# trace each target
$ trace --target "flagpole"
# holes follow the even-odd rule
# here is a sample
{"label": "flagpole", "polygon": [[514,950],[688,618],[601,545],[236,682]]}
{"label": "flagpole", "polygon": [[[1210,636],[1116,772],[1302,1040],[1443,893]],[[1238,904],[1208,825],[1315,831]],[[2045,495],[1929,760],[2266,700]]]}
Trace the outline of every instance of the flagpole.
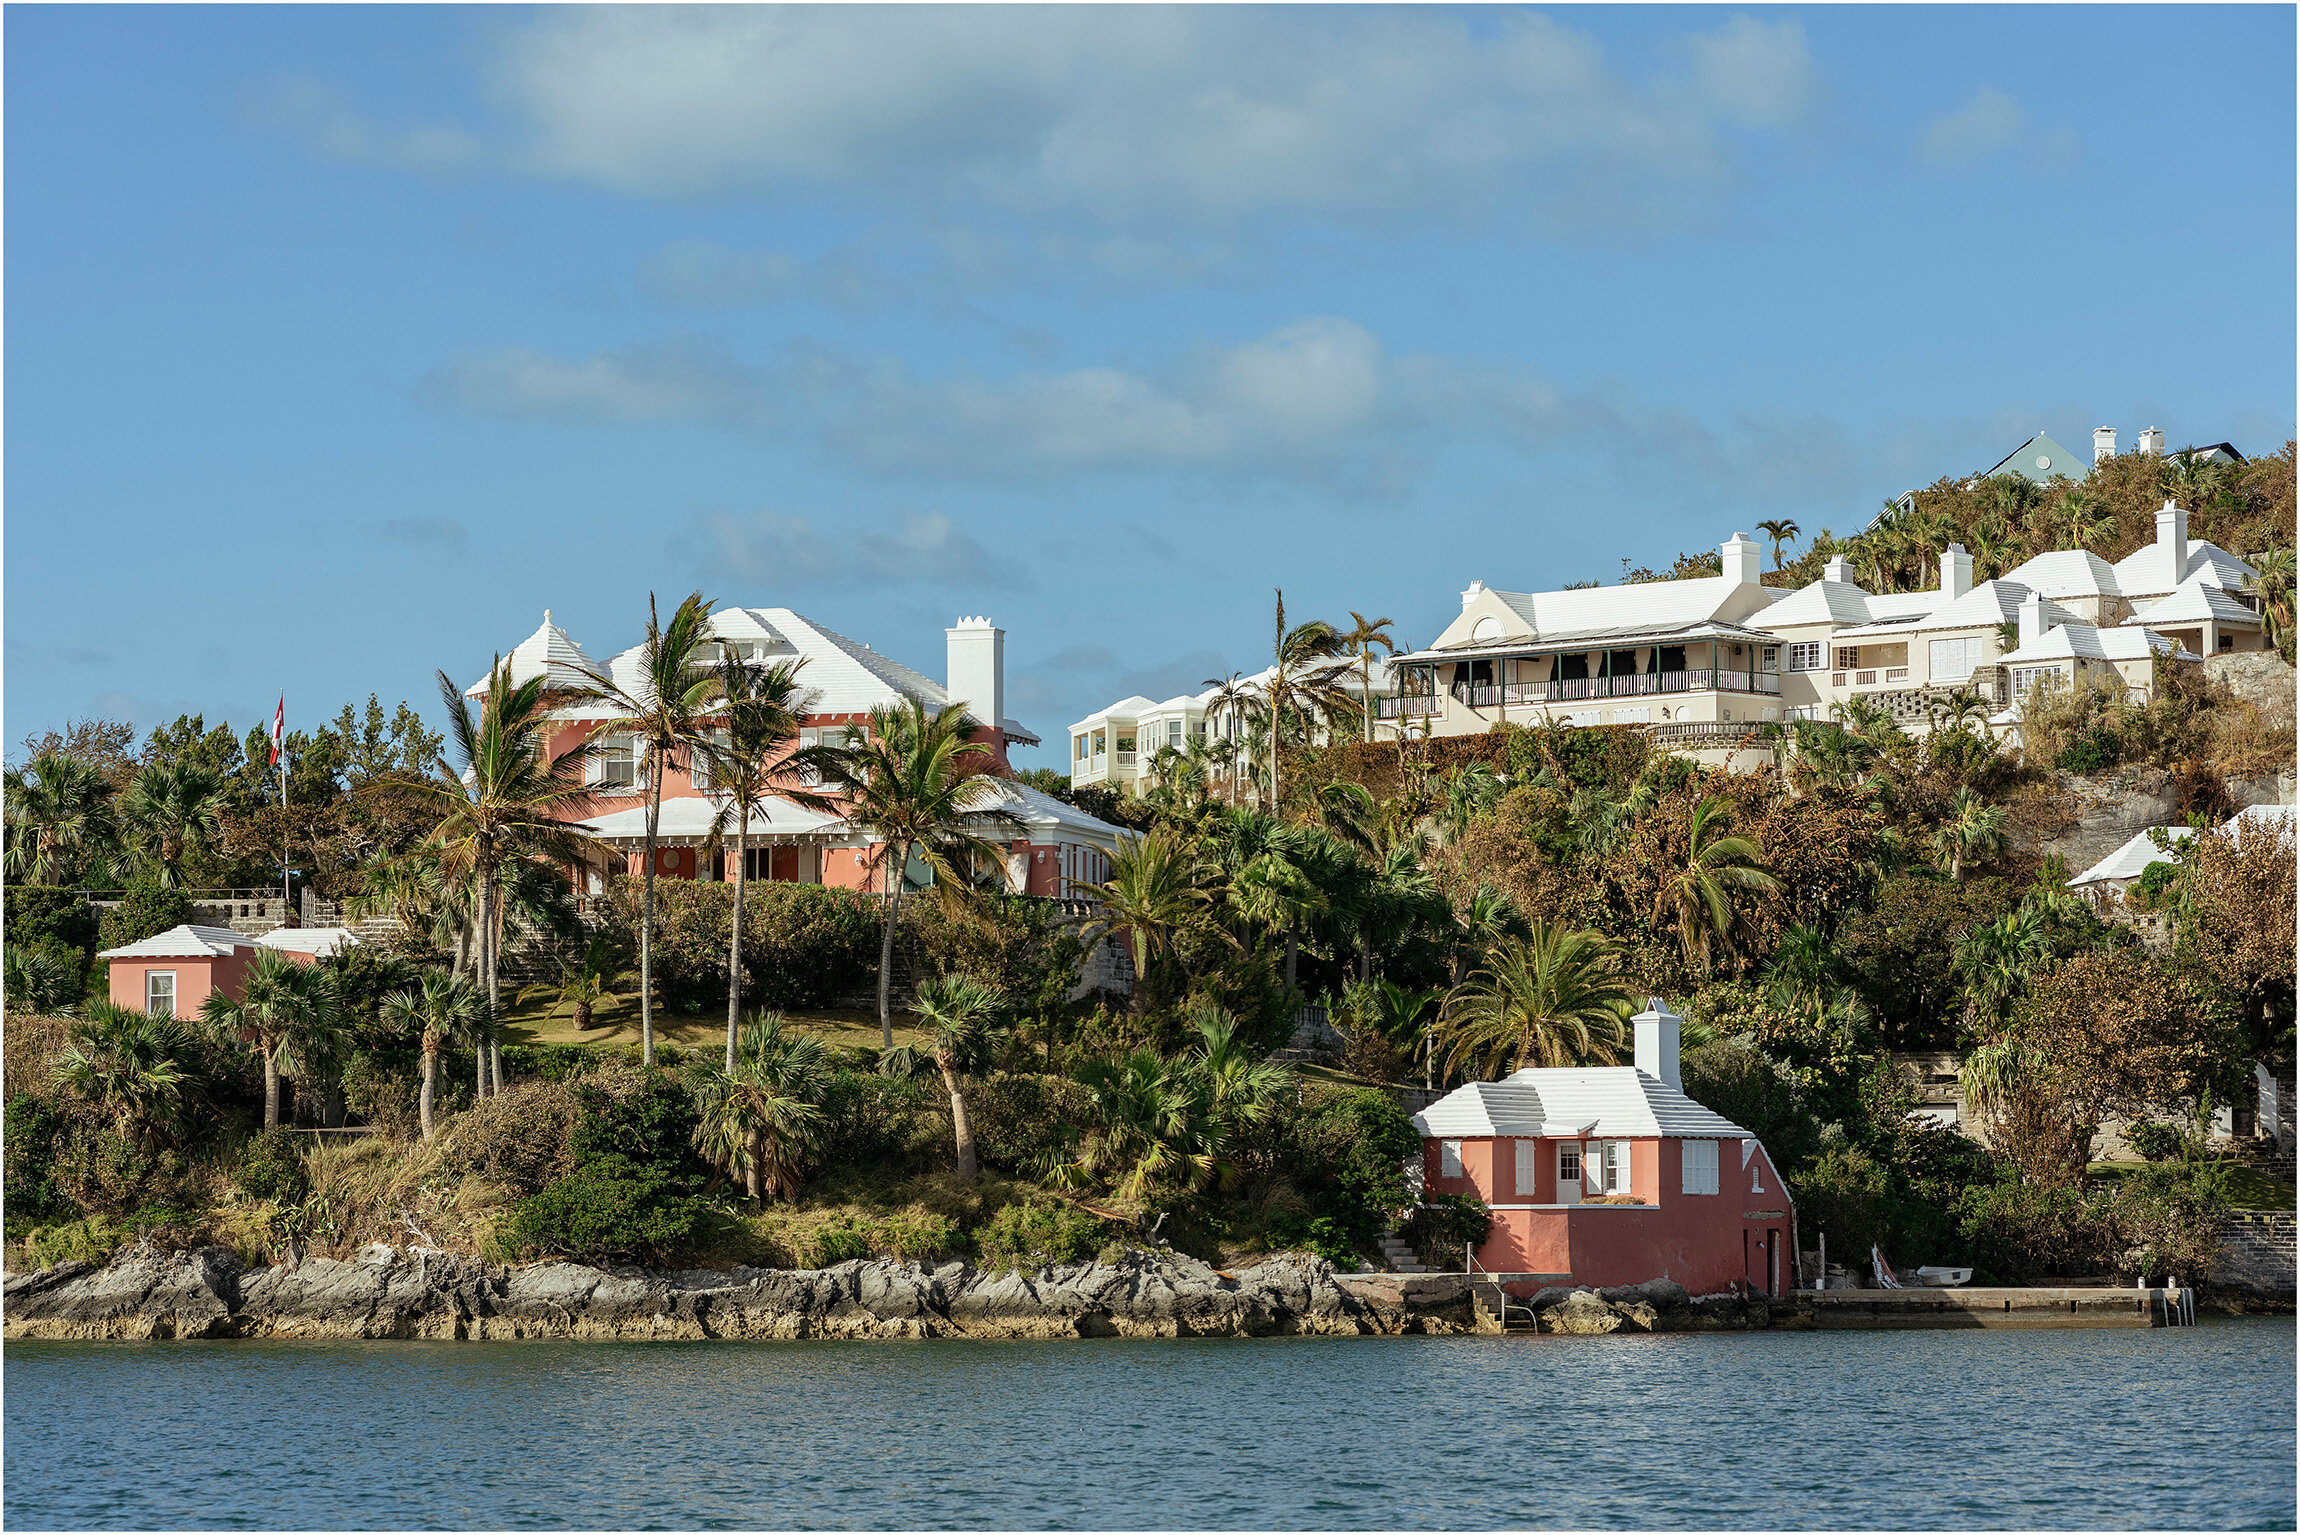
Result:
{"label": "flagpole", "polygon": [[284,692],[276,709],[273,736],[273,760],[278,770],[282,800],[282,856],[283,926],[291,924],[291,910],[293,903],[290,865],[292,833],[288,816],[288,766],[284,730]]}

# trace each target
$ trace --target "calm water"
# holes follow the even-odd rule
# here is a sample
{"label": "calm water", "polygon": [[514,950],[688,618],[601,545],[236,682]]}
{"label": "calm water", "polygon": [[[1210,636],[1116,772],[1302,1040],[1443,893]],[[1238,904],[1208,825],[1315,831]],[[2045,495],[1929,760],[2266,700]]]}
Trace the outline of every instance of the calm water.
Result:
{"label": "calm water", "polygon": [[5,1347],[5,1520],[8,1527],[1371,1527],[2295,1527],[2295,1330],[2290,1319],[2243,1319],[2175,1331],[844,1344],[14,1344]]}

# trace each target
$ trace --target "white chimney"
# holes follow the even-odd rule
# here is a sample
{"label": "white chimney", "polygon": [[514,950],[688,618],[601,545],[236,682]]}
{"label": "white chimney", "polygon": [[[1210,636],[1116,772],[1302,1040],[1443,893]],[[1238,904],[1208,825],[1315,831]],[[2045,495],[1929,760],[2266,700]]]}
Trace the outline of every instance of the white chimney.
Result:
{"label": "white chimney", "polygon": [[1634,1065],[1637,1070],[1662,1082],[1672,1088],[1682,1090],[1679,1060],[1682,1025],[1682,1019],[1671,1012],[1659,997],[1649,997],[1647,1009],[1633,1018]]}
{"label": "white chimney", "polygon": [[1743,533],[1738,531],[1721,548],[1724,576],[1738,584],[1759,584],[1761,579],[1760,547]]}
{"label": "white chimney", "polygon": [[1836,555],[1827,560],[1824,566],[1823,579],[1833,582],[1844,583],[1849,581],[1849,576],[1846,559],[1841,555]]}
{"label": "white chimney", "polygon": [[952,702],[962,703],[977,723],[996,731],[1004,722],[1003,673],[1003,630],[994,627],[986,617],[961,617],[955,627],[946,630],[947,652],[946,690]]}
{"label": "white chimney", "polygon": [[2162,457],[2164,449],[2164,433],[2159,429],[2151,425],[2140,434],[2137,446],[2139,452]]}
{"label": "white chimney", "polygon": [[2168,552],[2170,562],[2169,579],[2176,585],[2186,578],[2188,561],[2187,513],[2169,498],[2156,515],[2157,545]]}
{"label": "white chimney", "polygon": [[1474,580],[1469,587],[1462,592],[1462,605],[1465,612],[1474,600],[1485,592],[1486,588],[1482,580]]}
{"label": "white chimney", "polygon": [[2115,428],[2104,426],[2096,428],[2093,434],[2094,442],[2093,452],[2095,464],[2116,456],[2117,450]]}
{"label": "white chimney", "polygon": [[1972,556],[1960,542],[1950,542],[1943,552],[1940,564],[1941,576],[1941,590],[1944,600],[1952,601],[1966,594],[1972,587]]}
{"label": "white chimney", "polygon": [[2041,593],[2031,591],[2021,604],[2018,615],[2019,646],[2024,649],[2042,639],[2046,631],[2045,612],[2045,601]]}

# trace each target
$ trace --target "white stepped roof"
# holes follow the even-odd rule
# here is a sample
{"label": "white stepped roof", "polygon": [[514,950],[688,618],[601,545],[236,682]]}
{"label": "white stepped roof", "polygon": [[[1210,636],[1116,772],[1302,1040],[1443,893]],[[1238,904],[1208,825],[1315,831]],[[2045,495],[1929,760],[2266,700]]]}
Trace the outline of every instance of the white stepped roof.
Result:
{"label": "white stepped roof", "polygon": [[2105,628],[2071,620],[2057,625],[2039,638],[2000,658],[2004,666],[2038,665],[2072,658],[2107,662],[2146,660],[2159,653],[2190,660],[2199,658],[2152,629],[2121,626]]}
{"label": "white stepped roof", "polygon": [[1081,809],[1018,781],[1002,779],[994,780],[1000,791],[999,808],[1025,825],[1032,841],[1065,840],[1084,842],[1108,852],[1115,850],[1121,837],[1129,834],[1122,828],[1099,820]]}
{"label": "white stepped roof", "polygon": [[2170,595],[2126,620],[2129,625],[2155,625],[2212,621],[2257,629],[2261,622],[2260,615],[2200,576],[2192,576]]}
{"label": "white stepped roof", "polygon": [[[1748,586],[1725,575],[1535,593],[1493,592],[1532,629],[1534,637],[1633,627],[1672,626],[1714,619],[1736,595],[1752,591],[1763,592],[1770,603],[1782,595],[1777,589]],[[1764,616],[1762,610],[1742,622],[1754,622]]]}
{"label": "white stepped roof", "polygon": [[2099,862],[2067,881],[2068,888],[2078,888],[2103,881],[2136,879],[2153,863],[2170,861],[2173,855],[2157,847],[2152,839],[2152,832],[2161,833],[2177,843],[2194,834],[2189,827],[2166,826],[2140,832]]}
{"label": "white stepped roof", "polygon": [[[538,629],[512,649],[508,656],[513,686],[521,685],[539,675],[545,677],[548,688],[569,689],[591,686],[585,673],[597,666],[590,656],[555,623],[548,608]],[[464,691],[467,698],[485,695],[489,678],[482,676]]]}
{"label": "white stepped roof", "polygon": [[[776,798],[751,815],[747,835],[763,843],[778,840],[839,838],[846,830],[839,819]],[[684,795],[663,799],[658,822],[658,843],[689,846],[708,840],[713,822],[726,802],[722,797]],[[574,829],[608,843],[637,846],[645,840],[647,807],[642,804],[576,823]],[[730,846],[735,832],[731,822],[725,834]]]}
{"label": "white stepped roof", "polygon": [[185,924],[130,944],[99,952],[98,958],[207,958],[224,957],[255,946],[253,941],[230,928]]}
{"label": "white stepped roof", "polygon": [[2227,823],[2226,829],[2232,840],[2241,846],[2243,834],[2247,828],[2262,832],[2279,827],[2290,833],[2296,826],[2296,807],[2290,804],[2264,805],[2247,806]]}
{"label": "white stepped roof", "polygon": [[1752,1134],[1635,1067],[1526,1068],[1498,1082],[1474,1082],[1462,1086],[1414,1116],[1414,1125],[1423,1135],[1442,1137],[1641,1137],[1664,1136],[1703,1139],[1747,1139]]}
{"label": "white stepped roof", "polygon": [[329,957],[345,949],[360,946],[362,941],[352,928],[338,926],[305,928],[279,928],[255,938],[255,946],[322,958]]}
{"label": "white stepped roof", "polygon": [[[2017,620],[2020,606],[2031,590],[2024,584],[2000,577],[1981,584],[1952,601],[1907,618],[1879,620],[1860,628],[1841,631],[1835,638],[1892,637],[1914,632],[1992,627]],[[2047,601],[2046,616],[2050,622],[2069,622],[2074,616]]]}
{"label": "white stepped roof", "polygon": [[2207,540],[2190,540],[2184,569],[2173,571],[2169,549],[2161,542],[2152,542],[2117,563],[2114,567],[2120,590],[2125,596],[2134,598],[2171,593],[2191,578],[2202,578],[2208,585],[2236,590],[2257,579],[2258,572],[2246,562]]}
{"label": "white stepped roof", "polygon": [[2115,566],[2087,549],[2063,549],[2038,554],[2004,576],[2005,580],[2021,583],[2051,599],[2121,594]]}
{"label": "white stepped roof", "polygon": [[1823,578],[1798,589],[1752,618],[1754,625],[1773,632],[1789,626],[1816,624],[1850,625],[1867,623],[1879,615],[1872,610],[1872,595],[1855,584]]}

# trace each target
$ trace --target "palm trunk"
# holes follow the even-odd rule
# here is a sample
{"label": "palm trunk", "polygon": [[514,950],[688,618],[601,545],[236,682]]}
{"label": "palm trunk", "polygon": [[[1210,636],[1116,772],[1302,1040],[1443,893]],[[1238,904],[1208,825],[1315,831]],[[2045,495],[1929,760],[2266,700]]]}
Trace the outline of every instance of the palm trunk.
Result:
{"label": "palm trunk", "polygon": [[743,973],[742,966],[742,943],[747,871],[747,806],[739,809],[742,820],[738,827],[736,887],[730,945],[730,981],[724,1070],[731,1074],[735,1068]]}
{"label": "palm trunk", "polygon": [[957,1074],[946,1060],[938,1058],[937,1062],[950,1099],[959,1175],[963,1181],[974,1181],[978,1176],[979,1166],[975,1142],[966,1106],[959,1085]]}
{"label": "palm trunk", "polygon": [[428,1142],[434,1135],[434,1102],[439,1060],[437,1048],[428,1047],[423,1051],[422,1066],[422,1080],[419,1099],[419,1106],[422,1138]]}
{"label": "palm trunk", "polygon": [[499,1036],[491,1036],[488,1042],[487,1049],[492,1094],[499,1095],[504,1091],[504,1079]]}
{"label": "palm trunk", "polygon": [[483,1039],[475,1042],[475,1101],[482,1100],[487,1096],[487,1042]]}
{"label": "palm trunk", "polygon": [[[500,915],[496,898],[493,867],[489,864],[481,869],[480,880],[482,969],[488,995],[490,1022],[499,1008],[498,950],[500,942]],[[488,1095],[488,1068],[491,1037],[476,1042],[476,1094],[480,1099]],[[500,1090],[499,1066],[496,1075],[496,1089]]]}
{"label": "palm trunk", "polygon": [[1295,989],[1299,940],[1299,925],[1298,920],[1288,925],[1285,975],[1289,994]]}
{"label": "palm trunk", "polygon": [[892,872],[878,983],[878,1003],[882,1032],[882,1049],[890,1051],[894,1048],[891,1026],[890,987],[894,937],[910,847],[907,841],[901,845],[899,859]]}
{"label": "palm trunk", "polygon": [[747,1194],[756,1209],[763,1210],[764,1201],[763,1184],[763,1168],[765,1157],[765,1136],[762,1129],[755,1127],[749,1131],[746,1176]]}
{"label": "palm trunk", "polygon": [[279,1043],[271,1043],[262,1048],[264,1070],[265,1094],[264,1128],[268,1131],[278,1129],[280,1120],[280,1076],[278,1059]]}
{"label": "palm trunk", "polygon": [[641,984],[642,1060],[647,1067],[654,1065],[654,1045],[652,1028],[651,937],[654,918],[654,884],[663,764],[658,756],[652,765],[649,810],[646,829],[640,964]]}

